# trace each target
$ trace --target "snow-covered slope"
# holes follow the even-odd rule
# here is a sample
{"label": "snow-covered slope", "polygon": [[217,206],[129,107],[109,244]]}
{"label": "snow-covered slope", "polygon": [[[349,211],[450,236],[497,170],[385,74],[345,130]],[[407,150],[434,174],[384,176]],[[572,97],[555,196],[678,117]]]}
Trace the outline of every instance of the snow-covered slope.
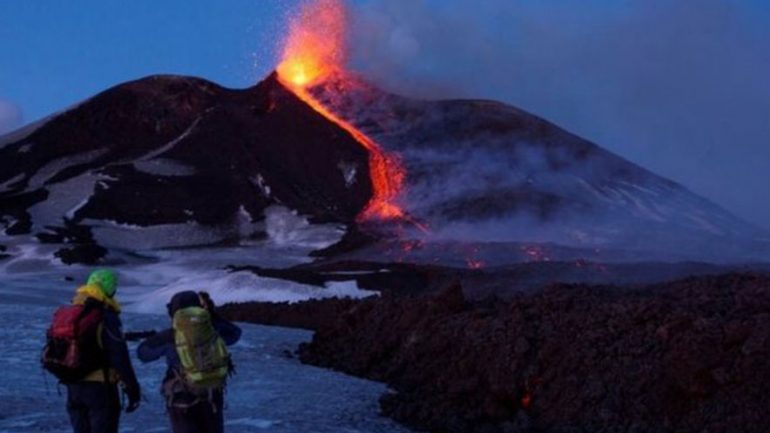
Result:
{"label": "snow-covered slope", "polygon": [[655,174],[531,114],[499,102],[475,100],[421,101],[386,93],[349,75],[313,90],[315,95],[353,122],[386,149],[399,153],[408,173],[407,186],[401,199],[405,208],[415,217],[430,224],[433,235],[439,238],[472,241],[515,241],[554,242],[573,246],[604,247],[645,250],[655,249],[696,257],[706,249],[717,250],[715,256],[770,257],[767,233],[736,217],[724,209],[678,184]]}

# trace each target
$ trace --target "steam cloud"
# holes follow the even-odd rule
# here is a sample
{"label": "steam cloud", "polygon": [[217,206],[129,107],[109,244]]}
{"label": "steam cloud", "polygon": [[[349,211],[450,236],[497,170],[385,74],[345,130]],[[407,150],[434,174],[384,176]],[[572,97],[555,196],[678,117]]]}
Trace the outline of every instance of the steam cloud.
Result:
{"label": "steam cloud", "polygon": [[0,99],[0,135],[7,133],[21,125],[22,121],[22,117],[21,110],[15,105]]}
{"label": "steam cloud", "polygon": [[752,222],[770,229],[770,190],[755,187],[766,183],[770,164],[770,85],[770,34],[766,30],[770,14],[757,0],[650,0],[627,2],[596,0],[567,1],[503,0],[456,1],[370,0],[354,4],[351,28],[351,65],[380,86],[398,93],[424,98],[481,97],[502,100],[538,114],[637,163],[681,183]]}

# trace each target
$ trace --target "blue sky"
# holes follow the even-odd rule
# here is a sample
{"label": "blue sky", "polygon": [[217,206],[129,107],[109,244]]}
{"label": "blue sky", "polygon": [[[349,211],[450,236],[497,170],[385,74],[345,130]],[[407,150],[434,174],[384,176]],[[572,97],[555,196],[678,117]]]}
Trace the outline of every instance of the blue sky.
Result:
{"label": "blue sky", "polygon": [[121,82],[156,73],[172,73],[202,76],[227,86],[244,87],[254,82],[274,67],[275,50],[282,35],[282,23],[296,1],[232,0],[225,1],[79,0],[2,0],[0,6],[0,99],[20,105],[26,121],[31,121],[56,111]]}
{"label": "blue sky", "polygon": [[[430,97],[484,97],[505,101],[542,116],[653,171],[681,183],[752,222],[770,229],[770,146],[770,1],[756,0],[351,0],[354,21],[351,28],[352,64],[376,84],[407,95]],[[288,17],[302,0],[131,0],[0,0],[0,132],[58,111],[121,82],[159,72],[200,76],[230,87],[245,87],[256,83],[274,68]]]}

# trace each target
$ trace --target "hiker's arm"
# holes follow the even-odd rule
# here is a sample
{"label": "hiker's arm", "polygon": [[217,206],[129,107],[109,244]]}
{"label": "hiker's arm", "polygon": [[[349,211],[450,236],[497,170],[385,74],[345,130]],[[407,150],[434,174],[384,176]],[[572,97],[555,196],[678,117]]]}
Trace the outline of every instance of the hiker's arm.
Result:
{"label": "hiker's arm", "polygon": [[233,345],[240,339],[242,330],[239,327],[224,319],[218,314],[215,303],[207,292],[202,291],[198,293],[200,301],[204,309],[208,311],[212,318],[212,324],[220,336],[224,341],[226,345]]}
{"label": "hiker's arm", "polygon": [[218,333],[224,341],[227,346],[232,345],[236,343],[240,338],[242,333],[241,328],[231,322],[224,319],[217,315],[214,315],[213,320],[213,325]]}
{"label": "hiker's arm", "polygon": [[171,329],[167,329],[156,334],[144,340],[137,348],[137,355],[140,361],[147,363],[148,362],[154,361],[164,356],[169,347],[169,345],[173,343],[173,335]]}
{"label": "hiker's arm", "polygon": [[102,335],[102,340],[103,346],[107,354],[110,367],[116,370],[121,380],[127,389],[139,390],[139,385],[133,368],[130,360],[128,348],[122,332],[122,327],[119,319],[116,315],[110,314],[105,314]]}

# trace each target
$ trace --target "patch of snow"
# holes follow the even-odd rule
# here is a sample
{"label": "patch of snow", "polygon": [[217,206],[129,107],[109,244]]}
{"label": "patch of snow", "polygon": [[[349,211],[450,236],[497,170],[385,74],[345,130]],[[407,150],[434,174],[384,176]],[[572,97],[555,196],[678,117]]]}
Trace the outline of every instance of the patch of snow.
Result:
{"label": "patch of snow", "polygon": [[57,159],[47,164],[37,171],[33,177],[29,180],[27,189],[28,191],[37,189],[41,187],[50,179],[64,170],[71,167],[89,163],[107,153],[109,149],[104,148],[78,154]]}
{"label": "patch of snow", "polygon": [[53,258],[53,254],[59,247],[52,245],[41,244],[30,238],[18,240],[16,239],[10,243],[4,243],[7,248],[6,253],[12,257],[0,262],[0,269],[3,275],[20,274],[32,273],[38,275],[42,274],[48,270],[53,270],[61,263],[56,259]]}
{"label": "patch of snow", "polygon": [[639,184],[633,183],[626,181],[620,181],[619,183],[631,188],[635,189],[641,192],[655,197],[659,197],[660,196],[660,192],[656,191],[655,190],[643,187]]}
{"label": "patch of snow", "polygon": [[139,158],[135,161],[145,161],[153,159],[165,153],[170,150],[187,137],[197,126],[202,119],[202,117],[197,117],[191,124],[183,133],[174,139],[163,146],[150,152]]}
{"label": "patch of snow", "polygon": [[[229,239],[243,239],[265,231],[265,224],[261,221],[254,221],[251,215],[242,205],[229,222],[218,226],[206,226],[193,221],[175,224],[159,224],[147,226],[141,226],[116,222],[109,220],[99,220],[87,219],[83,222],[91,226],[93,235],[98,244],[106,247],[132,251],[210,245]],[[185,214],[189,216],[195,215],[192,211],[186,209]]]}
{"label": "patch of snow", "polygon": [[174,294],[184,290],[207,291],[218,304],[245,302],[267,302],[276,303],[287,302],[292,303],[306,301],[312,299],[335,298],[351,298],[358,299],[380,295],[376,291],[360,290],[355,282],[341,282],[329,283],[325,289],[284,280],[260,277],[248,271],[230,273],[222,270],[213,270],[180,277],[176,280],[154,291],[134,297],[128,296],[123,297],[127,310],[142,313],[163,313],[167,302]]}
{"label": "patch of snow", "polygon": [[277,246],[298,246],[319,249],[325,248],[339,241],[344,233],[343,227],[329,224],[323,225],[311,225],[306,218],[285,207],[274,205],[265,209],[265,215],[266,231],[270,240]]}
{"label": "patch of snow", "polygon": [[14,177],[0,184],[0,192],[4,192],[12,190],[11,189],[11,185],[20,181],[24,179],[25,175],[24,173],[20,173]]}
{"label": "patch of snow", "polygon": [[99,175],[89,172],[62,182],[49,186],[49,195],[47,199],[29,208],[28,213],[32,216],[33,232],[41,230],[48,226],[58,226],[62,224],[64,216],[72,213],[72,215],[88,201],[93,194],[96,183],[102,179]]}
{"label": "patch of snow", "polygon": [[275,421],[265,420],[257,418],[236,418],[238,419],[226,420],[225,423],[226,426],[241,426],[260,429],[267,429],[273,427],[276,423]]}
{"label": "patch of snow", "polygon": [[177,224],[165,224],[142,227],[129,224],[118,224],[112,221],[104,221],[88,219],[83,222],[91,226],[93,235],[98,244],[110,248],[129,250],[145,250],[203,245],[211,245],[233,236],[232,229],[225,227],[207,227],[194,222],[188,222]]}
{"label": "patch of snow", "polygon": [[346,187],[349,188],[354,184],[356,180],[357,170],[357,165],[354,163],[347,163],[343,161],[340,161],[337,166],[342,173],[345,180]]}
{"label": "patch of snow", "polygon": [[268,186],[261,174],[257,174],[257,175],[249,179],[251,183],[259,188],[262,193],[264,197],[269,198],[271,195],[271,189],[269,185]]}
{"label": "patch of snow", "polygon": [[196,169],[193,167],[168,158],[157,158],[153,159],[143,159],[135,161],[133,164],[136,170],[145,173],[162,176],[191,176],[196,173]]}
{"label": "patch of snow", "polygon": [[607,195],[602,189],[596,187],[584,179],[576,176],[574,178],[578,183],[582,187],[587,191],[600,200],[611,204],[616,202],[612,198]]}
{"label": "patch of snow", "polygon": [[696,225],[705,230],[716,235],[720,236],[724,235],[724,232],[708,221],[703,216],[696,214],[688,215],[689,220],[695,223]]}
{"label": "patch of snow", "polygon": [[90,199],[90,196],[89,196],[80,201],[80,202],[68,211],[66,212],[65,217],[66,218],[71,220],[75,218],[75,213],[82,208],[87,205]]}
{"label": "patch of snow", "polygon": [[263,229],[264,225],[260,222],[255,222],[253,216],[247,211],[243,205],[241,205],[235,215],[235,225],[239,238],[246,238]]}
{"label": "patch of snow", "polygon": [[9,215],[3,215],[1,216],[0,217],[0,221],[3,225],[3,229],[1,234],[4,236],[7,236],[6,232],[9,227],[10,227],[18,221],[19,220]]}
{"label": "patch of snow", "polygon": [[630,209],[632,213],[641,218],[651,220],[658,222],[665,222],[666,219],[656,213],[655,210],[645,205],[642,199],[636,196],[631,192],[621,189],[616,190],[626,198],[626,202],[630,205]]}

